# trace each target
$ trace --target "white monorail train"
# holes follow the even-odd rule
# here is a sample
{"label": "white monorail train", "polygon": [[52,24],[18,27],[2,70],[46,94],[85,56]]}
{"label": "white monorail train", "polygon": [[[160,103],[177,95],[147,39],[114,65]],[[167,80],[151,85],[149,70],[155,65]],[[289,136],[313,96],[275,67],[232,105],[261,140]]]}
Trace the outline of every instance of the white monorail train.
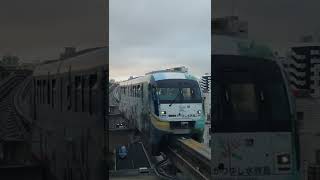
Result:
{"label": "white monorail train", "polygon": [[134,120],[136,128],[146,136],[150,141],[152,149],[152,154],[157,155],[159,152],[160,142],[165,135],[189,135],[197,138],[201,137],[204,126],[204,117],[201,91],[198,82],[195,77],[184,71],[165,70],[148,73],[144,76],[121,82],[118,89],[120,96],[120,103],[119,107],[121,111],[127,119]]}
{"label": "white monorail train", "polygon": [[213,179],[244,180],[265,180],[269,179],[278,180],[290,180],[299,178],[299,170],[298,141],[295,123],[295,114],[293,101],[284,70],[278,62],[270,57],[260,57],[261,49],[256,49],[244,40],[240,40],[221,36],[213,36],[212,59],[212,89],[213,94],[212,123],[212,173]]}

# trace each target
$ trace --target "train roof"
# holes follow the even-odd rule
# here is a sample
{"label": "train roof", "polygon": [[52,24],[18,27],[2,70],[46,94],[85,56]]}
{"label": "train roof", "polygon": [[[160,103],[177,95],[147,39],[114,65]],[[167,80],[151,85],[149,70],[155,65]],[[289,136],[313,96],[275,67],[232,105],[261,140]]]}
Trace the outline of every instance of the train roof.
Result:
{"label": "train roof", "polygon": [[158,72],[151,75],[153,76],[155,81],[163,80],[168,79],[188,79],[187,73],[175,72]]}
{"label": "train roof", "polygon": [[212,38],[212,55],[228,55],[243,56],[258,57],[266,59],[274,59],[274,57],[272,49],[265,45],[256,43],[250,39],[240,38],[222,35],[213,35]]}
{"label": "train roof", "polygon": [[157,81],[169,79],[185,79],[196,80],[197,82],[197,78],[194,76],[188,73],[182,72],[155,72],[157,73],[148,74],[144,76],[139,77],[127,80],[120,82],[120,84],[125,84],[130,82],[131,83],[136,84],[134,83],[139,83],[150,80],[152,78],[155,80],[153,81]]}
{"label": "train roof", "polygon": [[76,56],[61,60],[39,65],[36,67],[33,73],[34,76],[48,75],[48,73],[53,74],[60,74],[64,73],[69,72],[69,68],[71,72],[76,72],[88,70],[96,68],[101,68],[99,67],[106,69],[108,64],[107,65],[107,60],[108,56],[106,47],[102,47],[104,48],[99,48],[91,49],[90,51],[86,51],[83,53],[81,53]]}

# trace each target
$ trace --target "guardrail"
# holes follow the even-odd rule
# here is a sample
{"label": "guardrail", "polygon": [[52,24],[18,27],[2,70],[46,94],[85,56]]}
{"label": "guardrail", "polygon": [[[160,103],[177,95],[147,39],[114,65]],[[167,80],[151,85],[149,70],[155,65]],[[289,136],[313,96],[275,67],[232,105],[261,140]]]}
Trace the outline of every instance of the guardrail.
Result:
{"label": "guardrail", "polygon": [[[168,156],[175,165],[176,167],[189,176],[193,179],[196,179],[209,180],[211,175],[211,157],[204,154],[205,152],[202,152],[200,146],[201,144],[196,141],[192,139],[182,139],[174,137],[173,138],[169,140],[169,143],[167,149],[167,154]],[[192,144],[187,145],[185,144],[187,141]]]}
{"label": "guardrail", "polygon": [[200,172],[198,168],[194,167],[194,165],[183,157],[183,155],[182,155],[173,149],[169,147],[168,146],[169,151],[168,155],[172,161],[176,166],[179,169],[190,176],[192,179],[197,180],[208,180],[211,178]]}

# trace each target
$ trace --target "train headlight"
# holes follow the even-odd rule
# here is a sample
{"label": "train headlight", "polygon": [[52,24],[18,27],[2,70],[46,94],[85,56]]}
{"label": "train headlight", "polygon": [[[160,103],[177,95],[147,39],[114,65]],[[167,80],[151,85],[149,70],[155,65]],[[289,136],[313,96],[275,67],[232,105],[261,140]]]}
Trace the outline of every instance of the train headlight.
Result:
{"label": "train headlight", "polygon": [[277,163],[281,165],[291,164],[290,163],[290,155],[288,154],[280,154],[282,155],[277,155]]}
{"label": "train headlight", "polygon": [[198,110],[197,113],[200,114],[201,114],[201,110]]}
{"label": "train headlight", "polygon": [[166,113],[166,111],[161,111],[161,115],[165,115]]}

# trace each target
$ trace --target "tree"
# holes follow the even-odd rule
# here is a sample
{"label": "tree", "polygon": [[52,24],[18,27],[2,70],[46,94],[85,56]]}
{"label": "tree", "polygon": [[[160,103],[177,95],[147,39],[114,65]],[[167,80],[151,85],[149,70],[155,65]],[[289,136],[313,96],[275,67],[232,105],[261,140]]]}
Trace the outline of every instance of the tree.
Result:
{"label": "tree", "polygon": [[17,66],[19,63],[19,58],[16,56],[8,55],[4,55],[2,58],[2,64],[5,66]]}

